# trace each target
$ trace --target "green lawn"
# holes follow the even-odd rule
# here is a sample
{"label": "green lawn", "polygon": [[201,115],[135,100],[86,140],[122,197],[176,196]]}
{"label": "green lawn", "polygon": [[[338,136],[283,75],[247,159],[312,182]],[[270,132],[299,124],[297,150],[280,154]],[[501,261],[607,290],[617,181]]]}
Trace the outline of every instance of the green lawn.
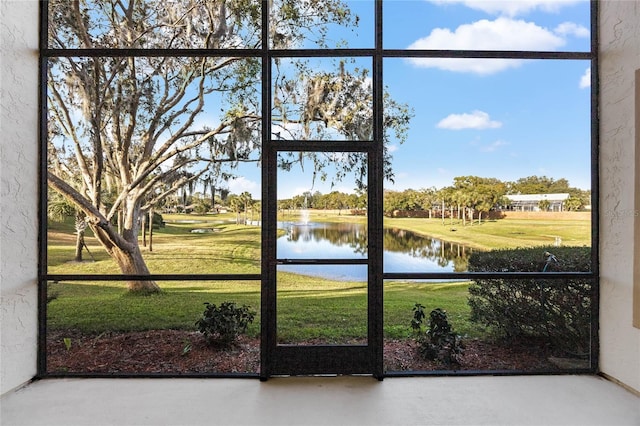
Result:
{"label": "green lawn", "polygon": [[[153,329],[195,329],[194,324],[204,310],[204,302],[219,303],[227,300],[242,304],[247,304],[259,311],[260,299],[260,282],[235,281],[233,282],[160,282],[164,292],[148,296],[136,296],[128,294],[124,282],[63,282],[56,284],[50,284],[50,292],[58,296],[49,303],[47,309],[48,327],[52,329],[74,329],[85,332],[99,333],[106,331],[139,331]],[[251,331],[257,333],[258,327]]]}
{"label": "green lawn", "polygon": [[[204,310],[204,302],[219,304],[225,301],[233,301],[240,305],[247,304],[257,311],[256,319],[249,329],[249,335],[259,335],[260,313],[260,283],[250,281],[231,281],[199,282],[161,282],[162,293],[145,297],[128,295],[123,282],[65,282],[51,285],[49,292],[58,296],[47,305],[48,327],[53,330],[74,330],[93,333],[112,331],[140,331],[154,329],[170,329],[195,330],[194,324]],[[300,283],[300,278],[293,274],[283,274],[278,290],[278,337],[281,341],[294,342],[312,338],[320,338],[338,342],[344,339],[365,337],[367,332],[366,285],[360,282],[338,282],[312,278]],[[480,336],[483,330],[468,321],[469,309],[466,303],[468,283],[437,284],[385,282],[384,327],[386,337],[401,338],[410,336],[410,325],[414,303],[421,303],[430,310],[439,306],[447,311],[456,331],[473,336]]]}
{"label": "green lawn", "polygon": [[[260,298],[260,282],[233,281],[215,282],[160,282],[162,294],[144,297],[127,295],[124,282],[64,282],[51,289],[58,297],[48,304],[48,327],[52,329],[73,329],[98,333],[111,330],[125,331],[155,329],[194,329],[194,324],[204,309],[204,302],[219,303],[227,301],[251,305],[259,314]],[[165,215],[166,226],[154,231],[153,251],[143,247],[143,254],[152,274],[189,273],[197,274],[208,273],[260,274],[260,245],[261,227],[235,224],[235,214],[221,215]],[[333,281],[281,273],[278,285],[278,337],[285,342],[311,338],[346,339],[366,336],[366,287],[363,283]],[[437,219],[385,219],[385,226],[400,228],[483,249],[530,246],[551,244],[559,237],[564,245],[590,245],[590,221],[557,221],[505,219],[464,226]],[[479,337],[484,331],[468,320],[467,291],[468,283],[438,284],[386,282],[384,296],[384,324],[386,336],[396,338],[409,336],[413,304],[420,303],[427,307],[427,312],[437,307],[447,310],[456,332]],[[69,262],[74,252],[73,224],[69,221],[49,224],[48,269],[49,274],[119,274],[119,269],[88,232],[86,240],[95,261],[78,263]],[[313,219],[320,221],[366,221],[363,217],[312,212]],[[248,332],[254,335],[259,333],[260,314]],[[193,233],[193,229],[207,229],[206,233]],[[91,259],[85,251],[84,259]]]}
{"label": "green lawn", "polygon": [[[236,225],[222,220],[235,220],[235,216],[222,216],[168,215],[164,218],[167,223],[164,227],[155,230],[153,237],[153,250],[149,251],[148,247],[142,247],[143,255],[152,274],[164,274],[189,273],[196,274],[230,273],[247,274],[260,273],[260,244],[261,228],[256,226]],[[49,227],[48,262],[48,273],[53,274],[118,274],[119,270],[117,266],[100,246],[90,232],[87,233],[86,242],[96,262],[69,263],[74,256],[75,238],[63,223]],[[187,223],[171,222],[171,220],[204,221],[200,223]],[[207,233],[192,233],[191,230],[206,229]],[[92,260],[85,250],[83,256],[85,260]]]}

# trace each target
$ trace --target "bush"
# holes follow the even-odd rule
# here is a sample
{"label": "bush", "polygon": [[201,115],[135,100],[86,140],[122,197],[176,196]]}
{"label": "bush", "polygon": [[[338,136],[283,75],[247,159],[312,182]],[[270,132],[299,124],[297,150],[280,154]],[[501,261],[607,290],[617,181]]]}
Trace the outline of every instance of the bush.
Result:
{"label": "bush", "polygon": [[58,281],[47,281],[47,304],[54,300],[56,300],[59,296],[60,285]]}
{"label": "bush", "polygon": [[165,227],[165,223],[162,215],[156,212],[154,212],[152,217],[153,227],[155,229],[163,228]]}
{"label": "bush", "polygon": [[223,302],[218,306],[205,302],[205,310],[202,317],[195,323],[198,329],[198,331],[202,333],[209,344],[229,345],[241,334],[246,332],[248,325],[253,322],[256,313],[252,311],[250,306],[244,305],[238,308],[234,302]]}
{"label": "bush", "polygon": [[209,211],[211,210],[211,204],[210,200],[206,199],[197,199],[195,203],[194,212],[198,214],[205,214]]}
{"label": "bush", "polygon": [[416,302],[413,309],[414,314],[411,324],[412,329],[418,334],[419,352],[425,358],[431,360],[439,360],[443,362],[448,366],[460,364],[462,354],[464,353],[461,337],[453,332],[451,325],[449,323],[446,312],[439,307],[431,311],[429,317],[429,324],[426,332],[422,332],[422,323],[426,316],[424,312],[424,306]]}
{"label": "bush", "polygon": [[[544,338],[553,345],[574,355],[588,355],[590,346],[591,317],[590,313],[592,284],[591,279],[538,279],[518,278],[516,279],[476,279],[469,289],[470,296],[468,302],[471,308],[471,320],[492,327],[500,335],[510,338],[529,337]],[[547,265],[546,271],[585,272],[590,270],[590,247],[539,247],[523,249],[501,250],[480,253],[474,251],[469,260],[469,272],[542,272]],[[552,252],[559,262],[548,262],[544,252]]]}

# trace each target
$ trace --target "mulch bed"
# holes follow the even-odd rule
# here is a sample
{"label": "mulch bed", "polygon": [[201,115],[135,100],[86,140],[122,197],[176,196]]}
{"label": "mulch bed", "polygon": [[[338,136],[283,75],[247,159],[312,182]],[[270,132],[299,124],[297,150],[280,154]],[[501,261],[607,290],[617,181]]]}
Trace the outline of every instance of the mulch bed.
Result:
{"label": "mulch bed", "polygon": [[[197,374],[260,373],[260,347],[258,339],[242,336],[230,347],[213,347],[206,344],[202,336],[196,332],[172,330],[151,331],[121,333],[111,332],[94,335],[68,331],[49,331],[47,341],[47,364],[49,373],[81,373],[140,374]],[[535,342],[487,342],[467,339],[461,365],[456,370],[471,370],[498,371],[509,370],[527,372],[559,370],[557,366],[548,359],[558,356],[546,345]],[[416,343],[412,339],[385,340],[384,351],[385,370],[389,372],[430,371],[452,370],[440,362],[424,360],[418,354]]]}

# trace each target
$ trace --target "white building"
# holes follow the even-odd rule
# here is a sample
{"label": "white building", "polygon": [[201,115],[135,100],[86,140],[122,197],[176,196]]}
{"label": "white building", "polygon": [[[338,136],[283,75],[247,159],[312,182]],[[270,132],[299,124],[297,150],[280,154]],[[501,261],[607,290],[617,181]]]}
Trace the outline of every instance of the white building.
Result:
{"label": "white building", "polygon": [[508,210],[519,211],[541,211],[540,204],[543,201],[548,201],[549,203],[547,211],[564,211],[564,203],[571,195],[567,193],[556,193],[554,194],[526,194],[506,195],[505,197],[510,200],[510,204],[507,208]]}

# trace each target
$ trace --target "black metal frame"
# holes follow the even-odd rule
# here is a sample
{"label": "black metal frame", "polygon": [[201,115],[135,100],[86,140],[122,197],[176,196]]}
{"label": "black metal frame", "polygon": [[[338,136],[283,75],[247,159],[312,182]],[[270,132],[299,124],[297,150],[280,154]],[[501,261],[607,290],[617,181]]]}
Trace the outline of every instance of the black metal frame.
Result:
{"label": "black metal frame", "polygon": [[[591,47],[589,52],[418,50],[383,49],[383,0],[375,0],[375,46],[371,48],[274,50],[268,47],[268,15],[262,14],[262,46],[257,49],[184,49],[53,49],[48,47],[48,0],[42,0],[40,14],[40,30],[39,145],[40,149],[39,174],[39,228],[38,377],[258,377],[262,380],[277,374],[370,374],[379,379],[386,376],[429,375],[472,375],[594,373],[598,371],[599,329],[599,214],[598,17],[598,0],[591,0]],[[262,267],[261,274],[156,274],[149,276],[113,275],[73,275],[47,274],[47,175],[47,60],[52,57],[149,56],[228,56],[261,58],[262,64],[263,152],[262,187],[263,208]],[[591,60],[591,118],[592,272],[581,273],[384,273],[382,244],[383,150],[383,59],[388,58],[483,58],[565,60]],[[261,374],[116,374],[52,373],[47,371],[46,350],[47,281],[100,281],[149,280],[261,280]],[[591,343],[590,368],[583,370],[527,372],[523,371],[457,371],[383,372],[383,293],[384,279],[473,279],[478,277],[511,279],[528,278],[561,279],[580,278],[592,280]],[[362,152],[368,154],[369,228],[368,253],[369,294],[368,345],[309,347],[277,346],[274,321],[276,306],[275,272],[278,261],[275,251],[277,201],[275,196],[277,151],[341,151]],[[371,57],[373,62],[373,140],[365,142],[309,141],[274,141],[270,139],[272,88],[272,59],[279,57]],[[340,263],[330,259],[318,259],[316,263]],[[263,11],[267,11],[267,0],[261,0]]]}

